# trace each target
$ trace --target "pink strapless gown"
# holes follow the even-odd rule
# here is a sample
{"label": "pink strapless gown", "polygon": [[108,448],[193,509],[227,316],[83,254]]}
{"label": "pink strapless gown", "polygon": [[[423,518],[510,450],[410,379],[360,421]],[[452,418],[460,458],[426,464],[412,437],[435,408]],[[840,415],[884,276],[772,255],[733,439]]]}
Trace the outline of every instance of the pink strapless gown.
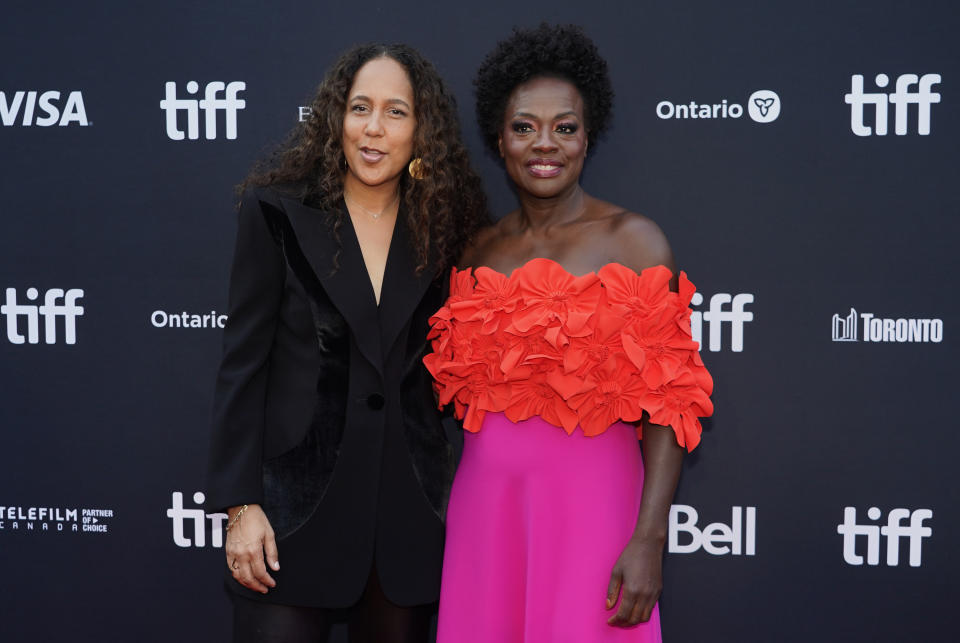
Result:
{"label": "pink strapless gown", "polygon": [[433,375],[440,405],[452,404],[464,427],[464,452],[450,496],[437,643],[652,643],[661,641],[658,611],[646,623],[625,629],[607,625],[606,594],[611,571],[633,533],[644,483],[637,424],[645,414],[653,423],[672,427],[680,445],[692,450],[700,440],[701,428],[697,418],[710,415],[712,382],[691,336],[688,305],[695,289],[681,272],[678,293],[669,289],[672,272],[660,265],[638,273],[620,264],[608,264],[596,272],[576,277],[550,259],[534,259],[507,276],[485,267],[452,272],[448,303],[431,318],[431,351],[423,361]]}

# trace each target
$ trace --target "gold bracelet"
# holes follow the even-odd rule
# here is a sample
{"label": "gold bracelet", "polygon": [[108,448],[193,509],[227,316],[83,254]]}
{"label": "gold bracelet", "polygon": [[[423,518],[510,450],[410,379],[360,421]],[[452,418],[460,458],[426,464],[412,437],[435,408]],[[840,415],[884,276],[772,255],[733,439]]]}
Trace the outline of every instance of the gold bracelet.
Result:
{"label": "gold bracelet", "polygon": [[244,504],[241,508],[237,513],[231,522],[226,527],[225,531],[228,531],[239,522],[240,519],[245,510],[247,509],[248,505]]}

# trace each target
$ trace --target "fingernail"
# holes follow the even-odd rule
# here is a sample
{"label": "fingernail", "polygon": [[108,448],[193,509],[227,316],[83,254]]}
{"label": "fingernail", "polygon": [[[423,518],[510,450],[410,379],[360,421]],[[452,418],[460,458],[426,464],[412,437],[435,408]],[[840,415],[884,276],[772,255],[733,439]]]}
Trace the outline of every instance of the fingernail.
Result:
{"label": "fingernail", "polygon": [[275,570],[279,570],[280,568],[279,562],[278,561],[274,561],[272,564],[273,569]]}

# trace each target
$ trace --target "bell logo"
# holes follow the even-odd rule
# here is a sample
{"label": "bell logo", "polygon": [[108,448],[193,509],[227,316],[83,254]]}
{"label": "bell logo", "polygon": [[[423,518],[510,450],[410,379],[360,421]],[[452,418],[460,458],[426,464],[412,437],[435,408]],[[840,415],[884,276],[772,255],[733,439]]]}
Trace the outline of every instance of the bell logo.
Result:
{"label": "bell logo", "polygon": [[[55,288],[46,291],[41,305],[19,303],[16,288],[7,288],[5,292],[5,301],[0,307],[0,315],[6,316],[7,341],[14,344],[39,344],[40,326],[39,319],[43,316],[44,340],[47,345],[57,344],[58,334],[57,318],[63,318],[63,339],[66,344],[76,344],[76,319],[84,314],[84,307],[77,305],[77,301],[83,298],[85,292],[81,289],[72,289],[66,290]],[[30,287],[26,291],[26,300],[35,302],[40,298],[38,289]],[[26,318],[25,329],[21,323],[21,318]]]}
{"label": "bell logo", "polygon": [[[746,507],[746,512],[739,506],[732,507],[730,526],[720,522],[709,524],[701,530],[696,525],[699,517],[697,512],[693,507],[686,505],[674,505],[670,508],[668,530],[668,552],[681,554],[692,553],[702,549],[712,555],[724,555],[728,554],[754,556],[756,552],[756,507]],[[686,534],[690,542],[680,545],[681,533]]]}
{"label": "bell logo", "polygon": [[89,125],[81,91],[71,91],[67,96],[62,108],[58,106],[62,93],[58,91],[19,91],[8,93],[0,91],[0,122],[5,126],[15,126],[19,118],[21,126],[37,126],[44,127],[57,125],[63,127],[75,123],[81,126]]}
{"label": "bell logo", "polygon": [[[886,566],[898,566],[900,558],[900,538],[906,538],[909,542],[909,563],[911,567],[921,567],[922,539],[932,535],[932,529],[922,523],[926,520],[932,518],[933,512],[929,509],[919,509],[912,511],[902,508],[896,508],[889,512],[886,526],[857,523],[857,511],[855,507],[844,507],[844,522],[837,526],[837,532],[843,536],[843,556],[846,564],[858,566],[863,564],[865,558],[857,550],[858,537],[865,536],[867,542],[866,561],[868,565],[875,566],[879,564],[879,556],[881,535],[886,537]],[[882,513],[878,507],[870,507],[867,512],[867,517],[872,521],[880,520]],[[903,524],[904,519],[909,519],[909,524]]]}
{"label": "bell logo", "polygon": [[[845,102],[851,106],[851,129],[856,136],[886,135],[888,131],[888,104],[894,104],[895,118],[894,130],[896,135],[906,135],[908,131],[908,109],[911,104],[917,104],[917,135],[930,135],[931,105],[940,102],[941,94],[930,91],[933,86],[941,83],[941,74],[926,74],[919,78],[916,74],[903,74],[897,78],[894,92],[864,92],[864,77],[858,74],[852,75],[851,92],[845,95]],[[873,129],[864,123],[864,107],[867,103],[874,106],[874,125]],[[887,74],[876,74],[874,81],[878,88],[887,88],[890,80]],[[917,85],[916,91],[909,90],[913,85]]]}
{"label": "bell logo", "polygon": [[[205,500],[205,494],[197,491],[193,496],[193,502],[199,507],[193,508],[184,508],[182,492],[172,492],[172,506],[167,510],[166,515],[172,520],[173,538],[175,544],[180,548],[196,547],[201,548],[206,546],[207,527],[209,526],[211,546],[218,548],[223,547],[224,537],[224,523],[227,518],[227,514],[223,513],[206,514],[200,506]],[[192,541],[187,532],[188,523],[192,524]]]}
{"label": "bell logo", "polygon": [[[186,112],[186,138],[190,140],[199,140],[200,110],[204,112],[204,133],[207,140],[217,139],[217,113],[222,110],[225,120],[225,137],[230,140],[237,139],[237,129],[238,111],[245,107],[245,100],[238,98],[239,93],[245,90],[245,82],[236,81],[226,84],[220,81],[212,81],[205,86],[203,99],[178,98],[176,83],[171,81],[165,83],[165,98],[160,101],[160,106],[166,113],[166,135],[173,140],[184,140],[185,134],[178,124],[178,115],[181,111]],[[197,95],[200,85],[195,81],[189,81],[186,85],[187,95]],[[222,92],[226,94],[222,97],[218,96]]]}

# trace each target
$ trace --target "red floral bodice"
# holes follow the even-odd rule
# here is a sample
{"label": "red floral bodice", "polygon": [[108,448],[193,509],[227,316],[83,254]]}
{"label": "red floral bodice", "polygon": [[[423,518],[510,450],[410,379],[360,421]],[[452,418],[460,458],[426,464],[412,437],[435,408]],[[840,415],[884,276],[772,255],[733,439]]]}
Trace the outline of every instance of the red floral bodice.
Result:
{"label": "red floral bodice", "polygon": [[638,422],[645,411],[652,423],[673,427],[678,443],[691,451],[700,441],[701,426],[698,418],[712,415],[713,407],[709,398],[713,384],[691,336],[689,303],[696,288],[681,271],[678,292],[669,291],[670,270],[663,266],[650,267],[639,274],[616,262],[577,278],[555,261],[541,258],[530,261],[507,276],[486,267],[452,271],[449,297],[445,305],[430,319],[432,352],[424,358],[442,407],[452,402],[467,431],[478,432],[486,412],[502,412],[514,423],[536,415],[572,434],[578,425],[587,436],[600,434],[617,421]]}

